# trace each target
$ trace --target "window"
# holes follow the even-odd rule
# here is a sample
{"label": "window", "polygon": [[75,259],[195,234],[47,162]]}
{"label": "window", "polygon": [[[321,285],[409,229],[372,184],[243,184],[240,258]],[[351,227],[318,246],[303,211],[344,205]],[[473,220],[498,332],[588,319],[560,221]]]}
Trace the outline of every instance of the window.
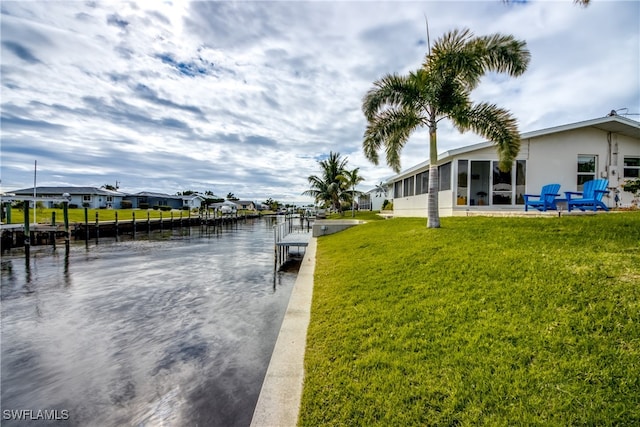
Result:
{"label": "window", "polygon": [[636,157],[624,156],[624,165],[623,178],[640,178],[640,157]]}
{"label": "window", "polygon": [[402,181],[398,181],[394,183],[394,198],[399,198],[403,196],[402,191]]}
{"label": "window", "polygon": [[429,174],[428,170],[426,171],[416,175],[416,191],[415,193],[416,195],[428,193],[429,181]]}
{"label": "window", "polygon": [[403,184],[403,196],[407,197],[408,196],[413,196],[414,194],[414,176],[407,178],[404,179]]}
{"label": "window", "polygon": [[516,163],[516,204],[524,205],[524,198],[526,183],[526,160],[517,160]]}
{"label": "window", "polygon": [[92,200],[92,196],[90,195],[83,195],[83,202],[90,202]]}
{"label": "window", "polygon": [[596,166],[597,156],[593,155],[578,155],[577,170],[577,187],[579,191],[581,191],[584,183],[590,180],[595,179],[596,175]]}
{"label": "window", "polygon": [[113,202],[113,196],[106,196],[106,202]]}
{"label": "window", "polygon": [[492,205],[508,205],[512,204],[512,200],[513,184],[512,175],[513,167],[510,171],[504,172],[500,170],[498,161],[493,161],[492,192]]}
{"label": "window", "polygon": [[439,191],[447,190],[451,190],[451,162],[442,165],[438,168],[439,176]]}
{"label": "window", "polygon": [[472,160],[470,163],[470,185],[469,189],[470,193],[469,205],[488,205],[488,199],[490,183],[491,162],[486,160]]}

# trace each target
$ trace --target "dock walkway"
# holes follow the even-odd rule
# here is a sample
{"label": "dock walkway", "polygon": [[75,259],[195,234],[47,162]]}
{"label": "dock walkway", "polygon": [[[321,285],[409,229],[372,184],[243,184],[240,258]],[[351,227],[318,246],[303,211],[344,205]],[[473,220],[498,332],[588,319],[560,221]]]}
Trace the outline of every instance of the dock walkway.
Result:
{"label": "dock walkway", "polygon": [[288,218],[283,222],[279,223],[274,226],[275,265],[276,271],[287,261],[289,254],[290,247],[305,248],[308,246],[312,236],[311,227],[307,219],[306,228],[304,222],[306,218],[302,218],[299,225],[295,224],[294,218]]}

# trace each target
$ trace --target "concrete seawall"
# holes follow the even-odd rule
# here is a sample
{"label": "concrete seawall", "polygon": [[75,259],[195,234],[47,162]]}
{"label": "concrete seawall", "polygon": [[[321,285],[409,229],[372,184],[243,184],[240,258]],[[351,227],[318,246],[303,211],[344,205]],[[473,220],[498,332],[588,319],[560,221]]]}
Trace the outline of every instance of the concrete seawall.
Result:
{"label": "concrete seawall", "polygon": [[280,330],[256,406],[251,424],[252,427],[292,427],[296,425],[300,408],[304,377],[304,360],[307,330],[310,319],[311,305],[313,290],[317,239],[312,238],[307,246]]}
{"label": "concrete seawall", "polygon": [[333,234],[344,230],[351,227],[364,223],[366,221],[351,219],[342,219],[338,220],[317,220],[314,222],[313,229],[312,233],[313,237],[318,237],[324,235]]}

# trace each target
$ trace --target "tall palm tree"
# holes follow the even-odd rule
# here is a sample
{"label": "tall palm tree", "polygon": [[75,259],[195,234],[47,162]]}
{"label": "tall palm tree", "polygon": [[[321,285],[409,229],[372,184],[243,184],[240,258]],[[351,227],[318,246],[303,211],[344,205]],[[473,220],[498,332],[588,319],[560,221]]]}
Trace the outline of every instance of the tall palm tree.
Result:
{"label": "tall palm tree", "polygon": [[341,200],[345,198],[344,187],[344,180],[343,173],[345,172],[348,159],[342,159],[339,153],[330,152],[329,156],[325,159],[319,162],[322,172],[320,176],[314,175],[308,177],[308,181],[310,185],[310,189],[303,192],[302,194],[311,196],[315,198],[316,203],[322,202],[342,213]]}
{"label": "tall palm tree", "polygon": [[359,168],[356,168],[350,171],[346,169],[343,173],[343,177],[347,188],[351,188],[352,217],[355,217],[355,199],[356,193],[355,186],[365,180],[359,173]]}
{"label": "tall palm tree", "polygon": [[429,178],[427,224],[428,228],[440,228],[438,208],[437,127],[440,120],[449,119],[460,132],[471,130],[497,144],[501,168],[508,171],[519,150],[519,134],[516,121],[508,111],[493,104],[471,102],[471,93],[485,73],[492,71],[517,76],[525,71],[530,60],[530,54],[524,41],[519,41],[510,35],[496,34],[476,37],[469,29],[450,31],[437,40],[429,50],[421,68],[406,75],[389,74],[376,81],[363,98],[362,109],[368,122],[363,141],[364,154],[373,163],[378,164],[378,151],[384,147],[387,162],[396,172],[400,172],[400,152],[414,130],[426,126],[429,131]]}

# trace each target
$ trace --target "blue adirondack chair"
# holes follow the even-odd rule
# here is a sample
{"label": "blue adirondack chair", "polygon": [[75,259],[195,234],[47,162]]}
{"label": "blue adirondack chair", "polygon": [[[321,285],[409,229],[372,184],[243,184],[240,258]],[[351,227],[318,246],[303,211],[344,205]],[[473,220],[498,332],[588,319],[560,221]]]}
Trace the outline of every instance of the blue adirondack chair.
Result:
{"label": "blue adirondack chair", "polygon": [[[596,211],[599,207],[606,211],[610,210],[602,201],[603,196],[609,192],[607,189],[608,183],[608,179],[596,179],[585,182],[583,188],[583,192],[565,192],[568,210],[570,212],[574,207],[584,211],[588,209]],[[572,198],[577,195],[582,196],[578,198]]]}
{"label": "blue adirondack chair", "polygon": [[528,211],[529,206],[530,206],[541,211],[546,211],[549,209],[556,210],[556,197],[560,196],[558,192],[560,188],[560,184],[549,184],[542,187],[540,194],[524,194],[525,211]]}

